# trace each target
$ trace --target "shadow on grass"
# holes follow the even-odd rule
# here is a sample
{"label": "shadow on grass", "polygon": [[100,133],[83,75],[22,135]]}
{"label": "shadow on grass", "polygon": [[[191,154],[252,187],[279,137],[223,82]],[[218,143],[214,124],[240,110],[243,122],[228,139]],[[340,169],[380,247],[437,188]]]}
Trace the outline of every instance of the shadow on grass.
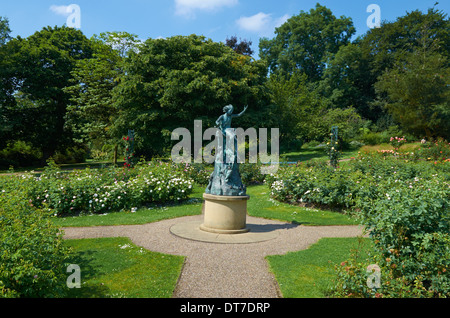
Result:
{"label": "shadow on grass", "polygon": [[89,251],[76,251],[71,258],[71,263],[80,265],[81,271],[81,288],[73,288],[69,289],[66,298],[103,298],[108,297],[111,292],[107,286],[100,283],[96,284],[90,281],[102,274],[100,271],[98,266],[94,264],[96,252],[87,250]]}

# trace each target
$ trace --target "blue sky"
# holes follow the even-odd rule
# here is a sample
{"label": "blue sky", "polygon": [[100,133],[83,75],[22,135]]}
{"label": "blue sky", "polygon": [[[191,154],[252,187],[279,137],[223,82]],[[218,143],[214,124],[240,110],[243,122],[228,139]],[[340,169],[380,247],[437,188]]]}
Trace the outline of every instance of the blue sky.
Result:
{"label": "blue sky", "polygon": [[[52,26],[65,24],[68,18],[66,7],[72,4],[78,5],[80,9],[80,28],[87,37],[107,31],[124,31],[135,34],[142,39],[194,34],[203,35],[216,41],[223,41],[228,37],[235,35],[239,38],[251,40],[253,49],[257,50],[260,37],[273,37],[275,28],[284,22],[289,17],[314,8],[317,2],[331,9],[335,16],[351,17],[358,35],[368,31],[367,18],[373,13],[366,10],[371,3],[379,6],[382,20],[393,21],[398,17],[417,9],[425,12],[435,4],[436,0],[281,0],[276,1],[254,0],[91,0],[0,0],[0,16],[9,18],[12,35],[26,37],[48,25]],[[450,0],[440,0],[437,8],[448,14],[450,10]]]}

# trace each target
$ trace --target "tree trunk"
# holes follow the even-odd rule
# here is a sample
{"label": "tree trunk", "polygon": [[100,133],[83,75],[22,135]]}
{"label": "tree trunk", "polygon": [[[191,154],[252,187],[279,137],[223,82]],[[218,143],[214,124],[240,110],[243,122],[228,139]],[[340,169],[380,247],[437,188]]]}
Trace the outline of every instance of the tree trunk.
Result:
{"label": "tree trunk", "polygon": [[114,166],[118,165],[117,164],[117,158],[118,146],[116,143],[114,150]]}
{"label": "tree trunk", "polygon": [[53,150],[47,149],[43,149],[42,151],[43,155],[41,159],[41,165],[45,166],[47,164],[47,160],[54,155],[55,151]]}
{"label": "tree trunk", "polygon": [[431,141],[432,139],[432,135],[430,131],[427,127],[424,128],[428,141]]}

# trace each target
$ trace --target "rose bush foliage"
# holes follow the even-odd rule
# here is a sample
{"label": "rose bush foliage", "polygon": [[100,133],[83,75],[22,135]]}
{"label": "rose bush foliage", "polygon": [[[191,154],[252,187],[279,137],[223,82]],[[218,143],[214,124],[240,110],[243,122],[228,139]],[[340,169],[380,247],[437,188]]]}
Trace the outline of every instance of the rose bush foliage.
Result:
{"label": "rose bush foliage", "polygon": [[22,182],[16,182],[15,195],[0,190],[0,298],[7,297],[63,297],[66,291],[65,284],[67,276],[66,270],[70,251],[63,243],[63,239],[59,230],[50,220],[50,215],[47,210],[34,208],[29,201],[25,200],[21,195],[24,188],[20,186]]}
{"label": "rose bush foliage", "polygon": [[[339,297],[450,297],[450,164],[444,161],[438,164],[427,161],[413,162],[395,157],[386,157],[374,154],[361,157],[347,165],[338,169],[333,169],[325,165],[306,166],[302,164],[280,168],[277,174],[265,178],[271,189],[271,196],[278,200],[297,204],[306,202],[313,204],[340,208],[345,210],[361,220],[373,241],[375,248],[369,261],[352,258],[337,267],[337,279],[333,294]],[[368,288],[367,283],[368,274],[366,269],[369,264],[376,264],[381,268],[380,288]]]}
{"label": "rose bush foliage", "polygon": [[25,197],[34,207],[50,209],[53,214],[58,216],[75,215],[81,213],[102,213],[141,206],[154,202],[180,201],[186,199],[193,190],[193,181],[187,177],[181,168],[168,163],[157,162],[141,163],[132,169],[124,168],[85,169],[66,172],[51,164],[46,169],[39,177],[32,173],[27,173],[16,176],[0,178],[0,190],[9,193],[14,193],[15,184],[20,183],[24,190]]}

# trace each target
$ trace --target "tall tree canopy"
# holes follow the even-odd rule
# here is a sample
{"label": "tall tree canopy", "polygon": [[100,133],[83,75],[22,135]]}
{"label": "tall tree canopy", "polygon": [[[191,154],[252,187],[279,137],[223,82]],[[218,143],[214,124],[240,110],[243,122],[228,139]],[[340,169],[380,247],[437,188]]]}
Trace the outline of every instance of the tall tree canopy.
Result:
{"label": "tall tree canopy", "polygon": [[303,141],[313,140],[321,137],[320,135],[315,138],[311,136],[318,132],[319,126],[316,124],[321,121],[321,117],[326,110],[328,105],[326,99],[322,98],[315,91],[308,88],[307,76],[299,71],[296,71],[289,76],[278,74],[272,74],[267,82],[267,86],[270,93],[271,101],[273,104],[272,115],[275,119],[276,127],[280,127],[280,143],[289,148],[298,146]]}
{"label": "tall tree canopy", "polygon": [[135,130],[138,153],[151,157],[168,151],[172,144],[170,136],[174,128],[183,127],[193,131],[194,119],[204,120],[204,128],[214,126],[214,121],[222,112],[223,105],[232,104],[239,110],[248,104],[250,109],[240,122],[243,128],[246,124],[257,127],[264,122],[264,112],[260,112],[264,104],[260,102],[264,92],[264,83],[266,76],[266,66],[263,61],[254,61],[249,57],[237,53],[222,43],[214,42],[201,36],[192,35],[190,36],[177,36],[165,39],[148,39],[139,49],[138,53],[132,51],[125,64],[126,75],[114,91],[115,104],[118,110],[118,115],[114,127],[117,137],[123,136],[129,128]]}
{"label": "tall tree canopy", "polygon": [[338,51],[340,47],[349,43],[351,37],[355,32],[352,20],[343,16],[339,18],[335,17],[330,9],[317,4],[315,8],[310,10],[309,13],[301,11],[299,15],[294,15],[278,28],[275,31],[276,36],[272,39],[262,38],[259,44],[261,58],[267,60],[270,72],[278,72],[290,74],[297,70],[304,72],[308,77],[310,81],[315,81],[320,79],[326,66],[326,62],[329,54],[334,54]]}
{"label": "tall tree canopy", "polygon": [[13,124],[9,123],[7,111],[5,104],[11,94],[7,93],[11,91],[10,87],[12,86],[7,70],[10,64],[9,62],[10,58],[10,50],[8,50],[5,44],[10,38],[10,33],[9,22],[7,18],[0,17],[0,148],[2,148],[6,145],[6,141],[7,131],[12,130],[12,125]]}
{"label": "tall tree canopy", "polygon": [[226,39],[225,44],[227,46],[231,48],[237,53],[250,56],[255,52],[251,49],[252,41],[243,40],[239,39],[239,43],[238,40],[236,36],[230,36],[232,37]]}
{"label": "tall tree canopy", "polygon": [[[316,129],[321,123],[310,125],[316,118],[308,114],[313,113],[318,118],[325,118],[327,113],[340,112],[334,109],[341,109],[343,114],[356,118],[360,116],[371,121],[373,129],[380,130],[396,123],[406,132],[419,136],[426,132],[429,137],[439,135],[447,136],[443,122],[447,121],[448,98],[446,81],[446,62],[450,52],[449,23],[447,15],[433,7],[424,13],[418,10],[412,11],[392,22],[384,21],[379,28],[375,28],[351,42],[350,38],[355,32],[351,19],[344,17],[336,18],[328,8],[317,4],[315,8],[292,17],[275,31],[276,35],[273,39],[262,38],[259,45],[261,58],[267,61],[271,78],[268,83],[274,105],[280,115],[277,120],[283,120],[289,139],[296,138],[309,139],[312,132],[316,132],[316,138],[320,139]],[[433,52],[425,52],[419,38],[434,42]],[[297,82],[298,72],[306,74],[307,78]],[[301,101],[308,96],[314,97],[309,104]],[[432,78],[433,69],[439,75]],[[350,116],[352,111],[358,112]]]}
{"label": "tall tree canopy", "polygon": [[10,34],[11,30],[9,27],[9,20],[6,18],[0,16],[0,45],[4,45],[10,38]]}
{"label": "tall tree canopy", "polygon": [[71,144],[71,132],[64,129],[66,110],[70,96],[64,92],[63,88],[69,85],[69,81],[72,77],[71,73],[77,60],[89,58],[92,53],[90,42],[81,31],[66,27],[47,27],[25,39],[19,37],[11,40],[6,44],[9,55],[6,73],[2,74],[8,84],[2,87],[3,103],[9,122],[14,123],[13,132],[15,139],[24,140],[43,151],[45,159],[54,154],[58,148],[63,148]]}
{"label": "tall tree canopy", "polygon": [[439,53],[439,45],[437,40],[431,40],[428,34],[428,29],[424,28],[421,36],[417,41],[420,46],[415,48],[412,52],[408,52],[402,60],[397,61],[394,67],[385,71],[375,86],[385,100],[387,109],[405,130],[417,136],[426,136],[430,139],[439,136],[450,139],[450,67],[448,57]]}
{"label": "tall tree canopy", "polygon": [[364,56],[371,58],[371,73],[366,75],[372,75],[375,79],[379,76],[387,69],[391,68],[397,60],[401,60],[404,54],[412,51],[420,45],[417,40],[421,37],[423,28],[426,27],[428,31],[426,36],[430,39],[438,41],[440,46],[438,50],[439,53],[449,56],[450,52],[450,21],[445,13],[435,8],[430,8],[426,13],[416,10],[398,18],[394,22],[386,21],[382,22],[381,27],[371,29],[363,36],[357,40],[358,45],[360,46]]}
{"label": "tall tree canopy", "polygon": [[74,69],[71,73],[73,77],[70,82],[72,85],[63,90],[70,95],[70,102],[66,119],[66,126],[70,127],[75,133],[80,142],[89,142],[101,149],[104,144],[114,144],[114,140],[111,139],[111,128],[116,117],[116,110],[113,106],[114,102],[112,94],[112,90],[119,84],[120,79],[123,75],[123,66],[124,60],[127,56],[129,51],[138,49],[140,42],[135,35],[124,32],[106,32],[99,35],[94,35],[91,39],[93,50],[92,58],[86,59],[78,60]]}
{"label": "tall tree canopy", "polygon": [[[366,89],[364,94],[368,102],[363,108],[362,114],[375,122],[379,118],[383,118],[387,114],[394,115],[393,108],[388,109],[383,101],[385,92],[381,88],[381,83],[377,92],[373,89],[383,73],[390,70],[400,71],[400,65],[412,65],[411,63],[421,63],[412,61],[415,52],[423,51],[425,43],[433,43],[433,54],[438,54],[450,58],[450,21],[447,15],[435,8],[430,8],[426,13],[416,10],[398,18],[392,22],[384,21],[379,28],[370,29],[363,37],[354,42],[360,47],[362,59],[369,62],[369,71],[359,74],[360,81],[368,84],[371,89]],[[394,116],[394,120],[399,124],[401,128],[418,137],[424,135],[424,130],[412,129],[409,125],[405,126],[405,121],[398,116]],[[404,84],[409,86],[410,88],[419,83],[414,84],[414,78],[410,77]],[[419,113],[419,108],[409,110],[415,114],[404,115],[407,117]],[[386,83],[387,79],[385,75],[382,81]],[[427,54],[432,52],[426,49]]]}
{"label": "tall tree canopy", "polygon": [[357,43],[351,43],[342,46],[336,54],[330,57],[323,75],[318,87],[323,96],[327,98],[334,108],[339,108],[354,107],[360,115],[367,119],[376,120],[379,114],[374,112],[369,106],[375,95],[373,88],[373,84],[370,80],[370,76],[366,75],[370,73],[370,59],[364,55],[360,47]]}
{"label": "tall tree canopy", "polygon": [[203,128],[212,127],[226,104],[234,104],[236,112],[249,105],[246,115],[238,119],[237,125],[243,127],[279,127],[284,148],[290,144],[295,150],[302,141],[323,140],[332,125],[339,125],[340,136],[365,142],[360,130],[385,137],[384,130],[408,133],[420,138],[424,136],[449,138],[449,96],[450,22],[447,15],[434,7],[425,12],[417,10],[409,12],[393,21],[384,21],[379,28],[374,28],[352,41],[355,30],[351,18],[334,16],[330,9],[317,4],[313,9],[293,16],[276,29],[273,39],[262,38],[259,44],[261,60],[252,59],[251,42],[231,37],[220,43],[196,35],[147,40],[142,44],[136,36],[125,32],[106,32],[88,39],[78,30],[66,27],[47,27],[26,38],[11,38],[8,18],[0,17],[0,155],[4,165],[9,163],[21,147],[29,149],[30,157],[48,157],[77,145],[89,146],[91,150],[110,149],[131,129],[135,130],[137,155],[144,155],[148,158],[168,154],[174,143],[170,137],[174,128],[185,127],[192,131],[195,119],[203,120]]}

